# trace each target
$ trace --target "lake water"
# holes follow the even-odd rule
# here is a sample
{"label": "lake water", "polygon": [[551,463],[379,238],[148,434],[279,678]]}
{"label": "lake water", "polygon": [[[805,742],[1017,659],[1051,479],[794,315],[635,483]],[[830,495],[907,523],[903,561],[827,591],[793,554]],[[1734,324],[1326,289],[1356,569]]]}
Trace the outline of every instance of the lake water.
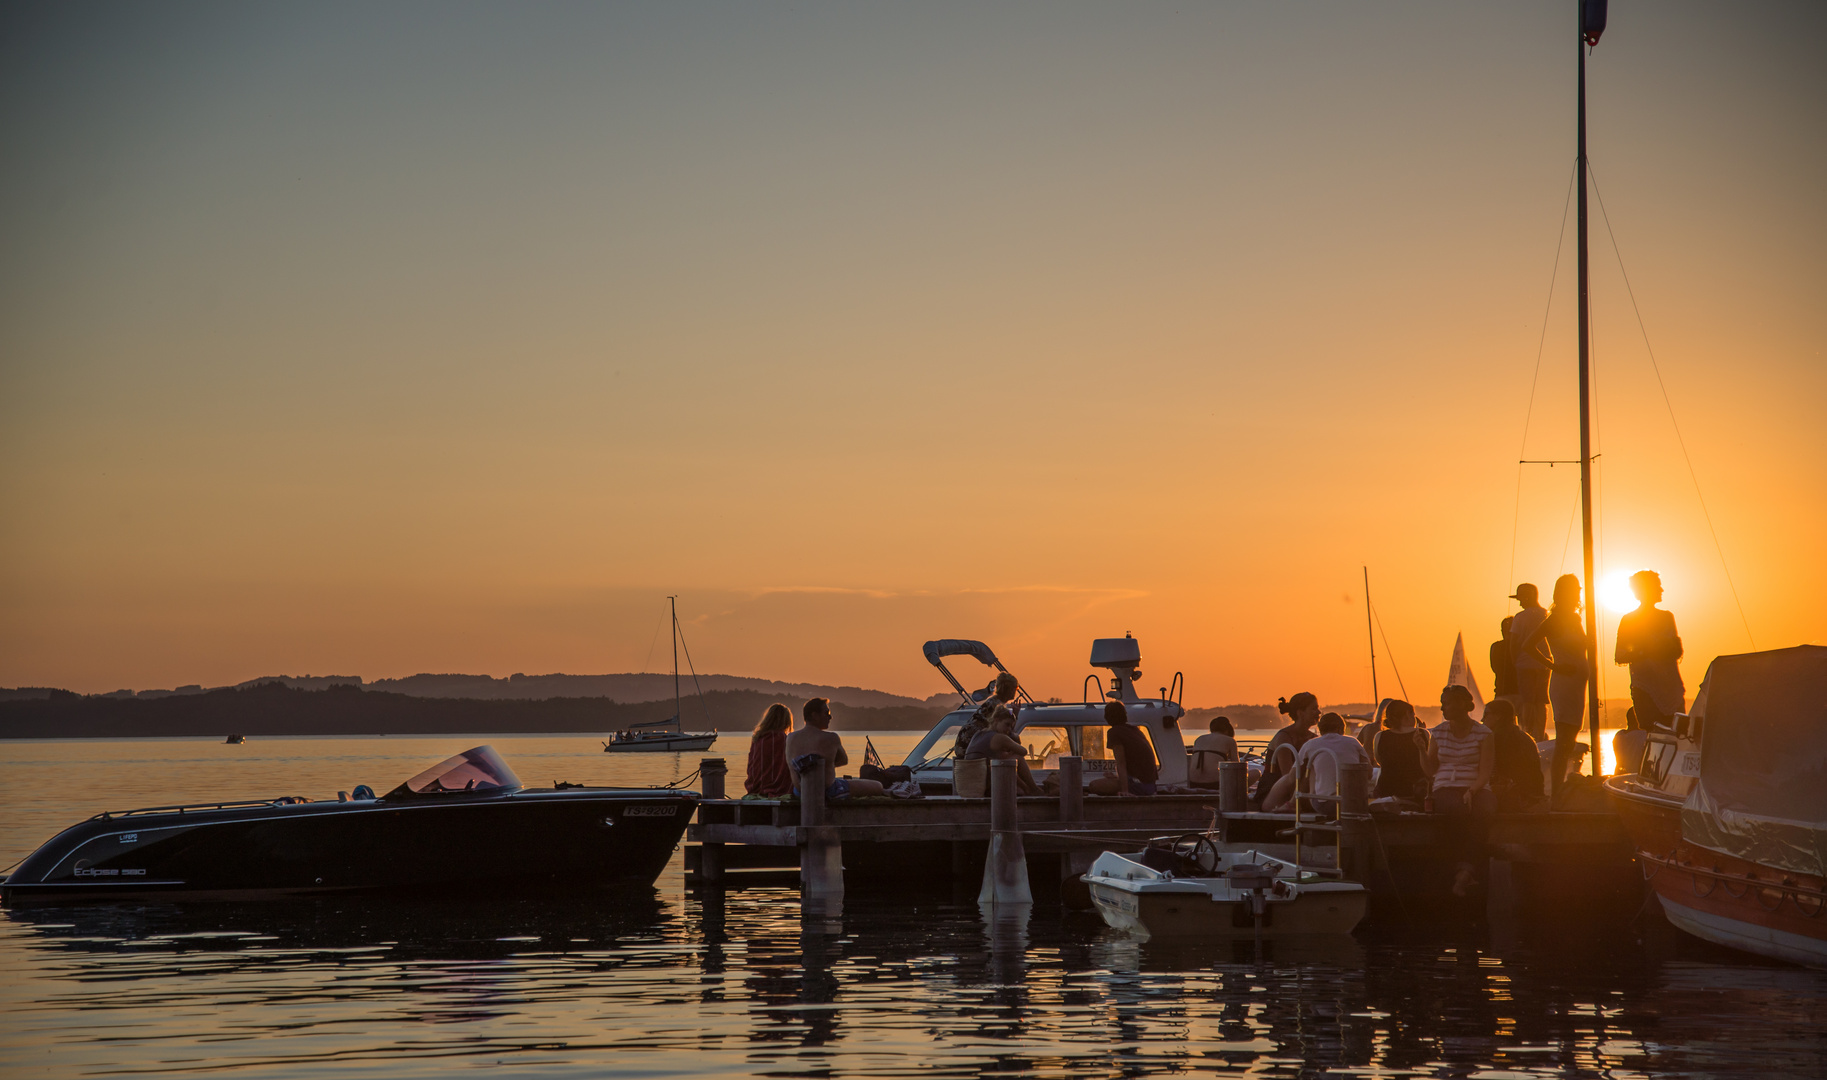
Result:
{"label": "lake water", "polygon": [[[1492,932],[1476,927],[1362,931],[1353,942],[1282,950],[1260,961],[1245,947],[1162,947],[1109,932],[1095,916],[1038,905],[1028,918],[995,920],[949,889],[878,895],[852,884],[841,920],[803,924],[792,889],[687,894],[677,857],[649,896],[486,902],[359,898],[268,904],[121,904],[5,911],[0,931],[0,1073],[10,1078],[200,1074],[246,1077],[427,1077],[479,1073],[516,1077],[883,1076],[1136,1076],[1747,1077],[1827,1075],[1827,975],[1757,961],[1684,938],[1651,911],[1629,926]],[[202,740],[0,743],[0,866],[23,856],[63,826],[106,808],[293,793],[322,799],[364,783],[381,790],[479,738],[260,740],[234,747]],[[701,755],[603,755],[589,739],[507,737],[491,740],[527,782],[667,783],[690,771]],[[738,791],[747,739],[725,734],[717,745]],[[915,739],[901,733],[873,736],[885,759],[897,761]]]}

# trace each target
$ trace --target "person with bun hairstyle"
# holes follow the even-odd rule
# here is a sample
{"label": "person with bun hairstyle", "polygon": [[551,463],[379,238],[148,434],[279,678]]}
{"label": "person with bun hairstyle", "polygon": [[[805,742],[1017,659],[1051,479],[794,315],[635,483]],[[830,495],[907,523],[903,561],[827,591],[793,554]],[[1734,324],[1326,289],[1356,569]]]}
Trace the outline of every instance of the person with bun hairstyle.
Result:
{"label": "person with bun hairstyle", "polygon": [[1278,712],[1289,717],[1291,723],[1277,732],[1263,752],[1264,770],[1250,801],[1260,810],[1275,782],[1287,771],[1277,756],[1277,749],[1285,744],[1296,752],[1315,735],[1314,726],[1320,718],[1320,712],[1316,696],[1310,692],[1301,692],[1290,698],[1278,699]]}

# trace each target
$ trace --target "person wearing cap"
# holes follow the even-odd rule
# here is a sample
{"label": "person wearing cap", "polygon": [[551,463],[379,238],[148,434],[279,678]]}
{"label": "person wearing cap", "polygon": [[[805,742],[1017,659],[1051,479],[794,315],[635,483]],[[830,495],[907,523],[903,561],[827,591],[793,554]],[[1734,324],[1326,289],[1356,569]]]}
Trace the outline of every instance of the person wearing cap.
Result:
{"label": "person wearing cap", "polygon": [[1533,738],[1539,742],[1546,738],[1548,696],[1550,669],[1539,656],[1525,650],[1521,643],[1531,638],[1550,613],[1539,602],[1539,590],[1533,583],[1521,583],[1510,597],[1518,602],[1522,610],[1510,618],[1507,636],[1516,674],[1515,693],[1521,726]]}
{"label": "person wearing cap", "polygon": [[1614,659],[1617,664],[1630,664],[1632,703],[1643,729],[1672,731],[1674,714],[1685,711],[1685,687],[1677,664],[1684,653],[1672,613],[1655,607],[1663,599],[1663,589],[1658,572],[1644,569],[1632,575],[1628,582],[1640,606],[1620,618]]}

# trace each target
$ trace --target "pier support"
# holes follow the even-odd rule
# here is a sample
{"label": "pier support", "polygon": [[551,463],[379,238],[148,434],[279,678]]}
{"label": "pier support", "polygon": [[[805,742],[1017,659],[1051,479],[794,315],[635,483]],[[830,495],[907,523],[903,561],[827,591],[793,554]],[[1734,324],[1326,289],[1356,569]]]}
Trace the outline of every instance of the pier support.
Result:
{"label": "pier support", "polygon": [[1061,823],[1074,824],[1084,822],[1083,759],[1077,756],[1063,756],[1058,759],[1058,765],[1055,778],[1059,786],[1059,815]]}
{"label": "pier support", "polygon": [[[701,795],[707,800],[721,800],[725,798],[725,782],[728,770],[724,758],[703,758],[699,766]],[[718,885],[724,883],[724,844],[707,842],[699,846],[698,880],[703,884]]]}
{"label": "pier support", "polygon": [[1019,825],[1018,805],[1016,801],[1019,763],[1012,760],[994,760],[990,764],[991,837],[984,865],[983,884],[978,898],[980,903],[1001,904],[1031,904],[1033,900]]}
{"label": "pier support", "polygon": [[836,829],[826,825],[826,792],[831,781],[832,766],[819,755],[808,755],[814,759],[799,776],[802,912],[814,916],[834,915],[840,912],[844,894],[844,886],[841,843]]}

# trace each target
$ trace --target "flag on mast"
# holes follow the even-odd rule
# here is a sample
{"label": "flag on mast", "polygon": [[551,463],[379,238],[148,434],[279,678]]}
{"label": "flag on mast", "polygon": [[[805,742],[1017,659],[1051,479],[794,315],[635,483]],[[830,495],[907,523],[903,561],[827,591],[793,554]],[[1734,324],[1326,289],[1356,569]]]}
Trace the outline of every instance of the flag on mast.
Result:
{"label": "flag on mast", "polygon": [[1450,665],[1447,685],[1459,685],[1465,687],[1471,694],[1476,706],[1481,710],[1485,702],[1471,668],[1467,661],[1463,641],[1463,632],[1457,636]]}
{"label": "flag on mast", "polygon": [[879,769],[884,768],[882,760],[870,740],[866,737],[866,747],[864,759],[864,764]]}

